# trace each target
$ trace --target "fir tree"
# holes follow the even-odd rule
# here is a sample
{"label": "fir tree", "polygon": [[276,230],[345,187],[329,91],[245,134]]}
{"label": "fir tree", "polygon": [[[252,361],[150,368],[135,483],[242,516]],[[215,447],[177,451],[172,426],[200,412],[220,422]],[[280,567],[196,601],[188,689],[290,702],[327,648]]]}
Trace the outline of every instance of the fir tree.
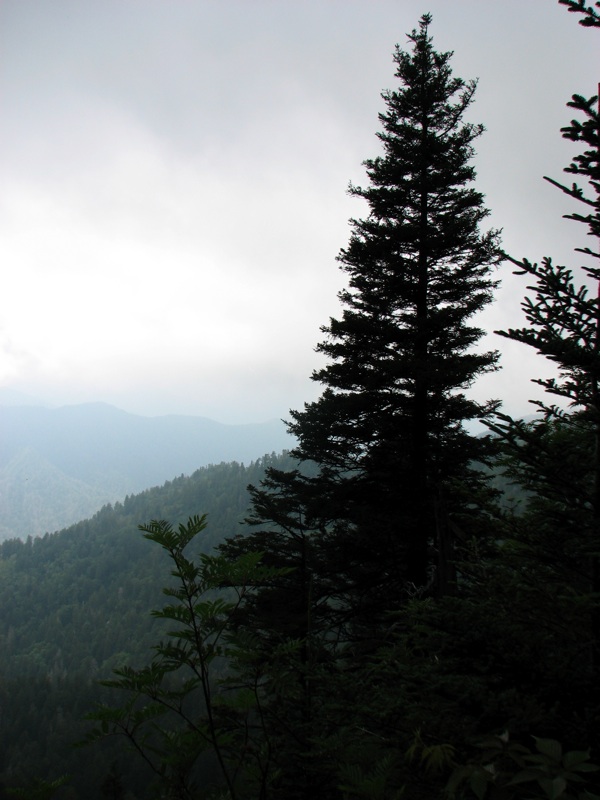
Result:
{"label": "fir tree", "polygon": [[[397,48],[394,57],[399,88],[383,94],[387,110],[380,115],[382,155],[366,162],[368,188],[350,187],[351,194],[368,202],[369,216],[352,222],[351,242],[338,258],[349,282],[340,295],[344,313],[322,329],[327,336],[318,349],[329,362],[312,377],[325,388],[319,400],[292,414],[289,430],[298,438],[296,471],[270,469],[261,485],[252,489],[254,533],[229,540],[221,549],[232,559],[249,549],[262,551],[265,565],[292,569],[249,595],[236,620],[262,643],[264,707],[281,772],[278,789],[283,797],[337,797],[331,765],[340,757],[334,745],[342,730],[353,731],[356,720],[343,688],[354,686],[365,664],[359,653],[372,652],[391,624],[387,613],[433,587],[427,585],[437,565],[437,588],[442,593],[452,581],[449,535],[477,516],[477,495],[486,482],[472,463],[485,458],[489,443],[466,432],[465,423],[491,414],[495,403],[479,404],[465,393],[477,376],[496,368],[497,353],[475,348],[484,333],[470,319],[492,300],[492,270],[500,258],[496,232],[480,233],[480,224],[488,214],[481,194],[474,189],[473,144],[484,128],[462,120],[473,99],[476,84],[452,76],[449,53],[436,53],[428,31],[432,19],[427,14],[409,37],[411,52]],[[274,677],[270,677],[274,653],[278,654]]]}
{"label": "fir tree", "polygon": [[481,194],[474,189],[473,144],[484,128],[462,119],[473,100],[476,84],[452,76],[449,53],[435,52],[429,32],[431,17],[425,14],[409,38],[412,48],[408,53],[397,47],[394,58],[399,88],[382,94],[387,108],[380,116],[382,154],[365,162],[369,183],[366,188],[350,186],[350,194],[367,201],[369,216],[353,221],[349,246],[337,257],[349,283],[340,295],[344,313],[322,329],[327,337],[317,348],[329,361],[311,377],[325,387],[320,399],[291,414],[289,429],[300,442],[293,454],[301,463],[317,465],[316,474],[269,472],[266,483],[253,491],[254,524],[270,526],[274,553],[284,537],[288,544],[288,563],[306,564],[309,550],[318,573],[310,584],[310,600],[322,610],[324,601],[333,599],[332,607],[369,616],[410,593],[423,591],[437,563],[437,581],[441,590],[451,577],[449,543],[452,529],[463,526],[484,480],[472,463],[485,457],[487,442],[466,431],[465,423],[490,415],[496,404],[476,402],[465,393],[477,377],[496,368],[497,353],[475,348],[484,333],[470,319],[490,302],[495,284],[490,274],[499,257],[497,232],[481,233],[480,224],[488,214]]}
{"label": "fir tree", "polygon": [[[596,671],[600,670],[600,560],[598,545],[600,539],[600,272],[598,242],[600,235],[600,112],[598,95],[587,98],[577,94],[566,105],[577,112],[578,117],[561,129],[563,137],[583,147],[563,171],[575,177],[572,184],[544,178],[579,204],[580,209],[564,216],[583,224],[594,245],[575,248],[590,261],[574,269],[553,262],[552,258],[544,257],[540,263],[506,256],[531,283],[527,287],[534,295],[525,297],[522,306],[527,324],[520,328],[496,332],[503,336],[530,346],[557,366],[556,377],[534,379],[556,402],[532,401],[544,415],[531,425],[501,414],[492,428],[502,438],[513,471],[553,512],[548,514],[547,525],[552,526],[552,539],[563,537],[565,549],[573,546],[573,520],[577,520],[575,537],[580,556],[585,557],[588,594],[591,605],[591,650]],[[600,26],[600,15],[590,6],[586,7],[582,0],[559,0],[569,11],[582,14],[579,24],[591,28]],[[574,477],[564,465],[581,458],[583,472],[570,492],[565,490]],[[547,446],[558,434],[569,446],[559,456]],[[581,585],[571,589],[571,594],[582,602],[582,589]],[[547,557],[545,544],[538,542],[538,558]]]}

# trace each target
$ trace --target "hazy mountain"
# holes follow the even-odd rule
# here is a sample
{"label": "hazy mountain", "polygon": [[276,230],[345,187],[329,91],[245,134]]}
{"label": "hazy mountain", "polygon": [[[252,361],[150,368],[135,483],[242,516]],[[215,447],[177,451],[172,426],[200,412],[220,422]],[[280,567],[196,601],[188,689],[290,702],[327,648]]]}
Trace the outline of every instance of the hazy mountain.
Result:
{"label": "hazy mountain", "polygon": [[38,535],[66,526],[94,513],[105,503],[123,499],[128,494],[141,491],[183,474],[190,474],[201,466],[233,461],[248,463],[267,453],[288,449],[294,444],[281,421],[240,425],[226,425],[202,417],[182,416],[144,417],[128,413],[103,403],[92,403],[51,409],[29,406],[7,406],[0,408],[0,540],[16,536]]}
{"label": "hazy mountain", "polygon": [[114,499],[110,493],[67,475],[32,448],[27,447],[20,450],[0,471],[0,541],[20,535],[39,535],[47,531],[57,530],[91,515],[106,503]]}

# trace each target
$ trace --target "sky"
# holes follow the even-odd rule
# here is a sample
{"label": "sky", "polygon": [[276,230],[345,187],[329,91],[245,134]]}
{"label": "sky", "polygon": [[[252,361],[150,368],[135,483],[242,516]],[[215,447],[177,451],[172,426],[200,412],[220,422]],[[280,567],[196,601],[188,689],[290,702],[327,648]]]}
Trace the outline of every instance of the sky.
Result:
{"label": "sky", "polygon": [[[54,405],[102,401],[142,415],[193,414],[232,424],[280,418],[318,397],[322,388],[309,379],[320,360],[313,350],[322,337],[319,327],[342,312],[337,296],[345,281],[335,257],[349,240],[349,218],[363,216],[366,206],[346,193],[349,182],[365,186],[364,159],[377,155],[381,91],[397,88],[392,55],[425,12],[433,13],[431,32],[436,50],[454,50],[453,71],[464,79],[479,78],[477,96],[467,118],[487,127],[476,148],[477,189],[485,194],[490,227],[501,228],[506,252],[539,261],[544,254],[576,268],[583,258],[572,250],[586,244],[583,227],[561,217],[573,209],[568,197],[542,180],[545,174],[558,179],[576,151],[559,133],[572,117],[565,105],[573,93],[594,95],[599,77],[596,36],[555,0],[421,0],[0,0],[0,386]],[[509,414],[529,413],[528,399],[541,396],[529,379],[550,375],[550,366],[525,347],[499,338],[492,331],[523,324],[520,306],[527,282],[505,265],[497,273],[502,282],[495,301],[476,321],[490,333],[482,346],[502,349],[502,372],[478,381],[471,391],[478,399],[501,398]]]}

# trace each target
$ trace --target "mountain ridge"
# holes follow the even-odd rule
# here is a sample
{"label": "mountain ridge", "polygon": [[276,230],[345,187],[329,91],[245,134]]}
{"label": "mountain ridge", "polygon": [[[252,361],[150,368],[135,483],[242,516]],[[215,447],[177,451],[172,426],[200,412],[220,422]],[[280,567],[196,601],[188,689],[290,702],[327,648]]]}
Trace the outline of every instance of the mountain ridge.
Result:
{"label": "mountain ridge", "polygon": [[[2,521],[0,525],[0,541],[8,538],[34,536],[74,523],[98,510],[105,503],[121,500],[128,494],[139,492],[181,475],[190,474],[201,467],[226,462],[248,463],[269,453],[280,452],[293,447],[294,441],[281,421],[228,425],[207,418],[173,414],[156,417],[143,417],[100,402],[50,408],[39,406],[4,406],[0,408],[0,501],[2,505]],[[75,516],[67,509],[79,508],[84,512]]]}

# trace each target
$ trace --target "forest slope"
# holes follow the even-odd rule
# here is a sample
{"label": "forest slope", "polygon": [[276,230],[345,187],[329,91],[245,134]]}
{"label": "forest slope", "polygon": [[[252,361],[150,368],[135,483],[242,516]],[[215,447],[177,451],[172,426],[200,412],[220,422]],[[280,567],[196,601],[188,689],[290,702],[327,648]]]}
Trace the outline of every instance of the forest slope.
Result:
{"label": "forest slope", "polygon": [[199,467],[233,461],[248,463],[268,452],[280,452],[294,443],[281,421],[242,425],[225,425],[203,417],[183,416],[143,417],[127,413],[102,402],[51,409],[29,406],[3,407],[0,411],[0,502],[3,512],[0,528],[0,540],[16,537],[36,536],[63,528],[95,513],[101,506],[183,474],[189,475]]}
{"label": "forest slope", "polygon": [[261,458],[246,466],[235,462],[203,467],[188,477],[183,476],[104,508],[91,518],[60,531],[37,538],[7,540],[0,545],[0,798],[3,785],[17,785],[29,775],[55,776],[56,766],[71,773],[78,795],[89,800],[102,797],[99,788],[119,750],[98,748],[83,755],[70,746],[87,731],[82,716],[107,694],[96,681],[110,676],[115,665],[144,663],[161,632],[149,612],[163,604],[162,587],[168,582],[169,566],[163,552],[144,539],[137,525],[160,517],[182,522],[194,514],[208,514],[208,527],[199,547],[206,553],[227,536],[238,534],[248,506],[247,484],[260,482],[266,466],[289,468],[292,462],[286,454]]}

